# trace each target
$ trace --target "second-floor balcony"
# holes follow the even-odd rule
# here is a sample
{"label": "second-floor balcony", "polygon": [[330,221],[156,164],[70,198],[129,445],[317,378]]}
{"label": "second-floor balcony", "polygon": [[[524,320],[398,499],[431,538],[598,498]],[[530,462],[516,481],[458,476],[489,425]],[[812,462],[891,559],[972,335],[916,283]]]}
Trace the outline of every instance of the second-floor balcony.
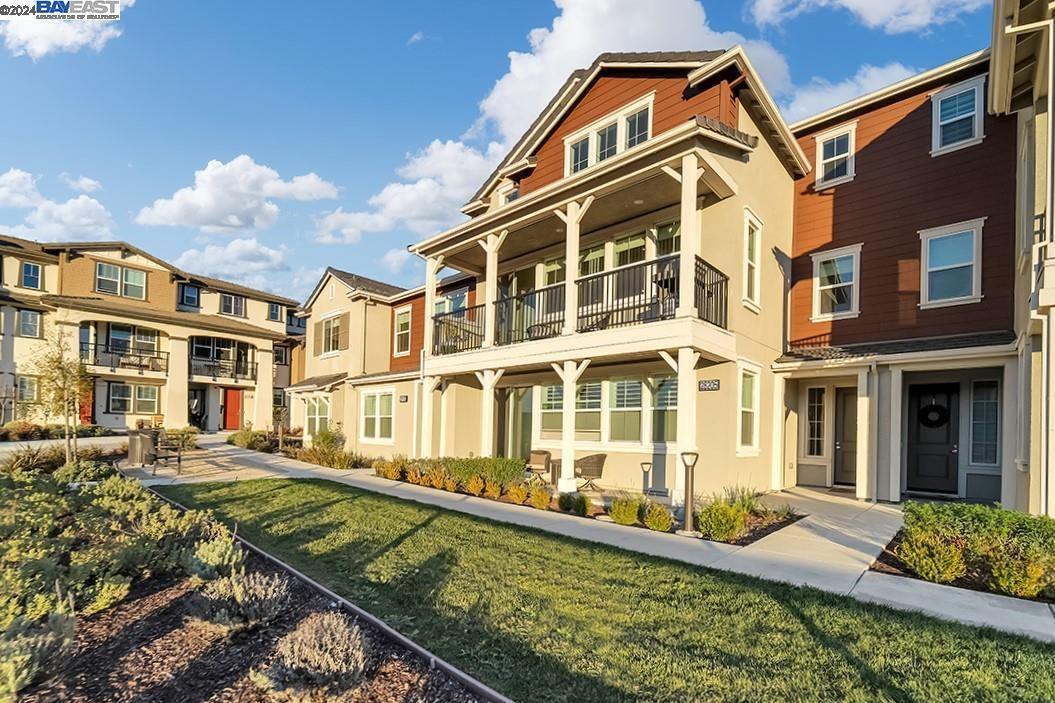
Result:
{"label": "second-floor balcony", "polygon": [[191,357],[190,362],[190,375],[209,377],[215,380],[223,379],[255,381],[257,377],[257,363],[244,360],[230,360],[204,359]]}
{"label": "second-floor balcony", "polygon": [[[680,254],[674,254],[578,278],[574,283],[577,302],[575,332],[585,333],[648,323],[676,317],[681,299],[680,282]],[[494,346],[508,345],[555,337],[565,333],[567,313],[566,282],[553,285],[497,300],[495,304]],[[433,355],[438,356],[480,349],[486,346],[486,303],[436,315],[433,321]],[[727,327],[728,301],[728,276],[696,256],[692,297],[696,317],[723,329]]]}
{"label": "second-floor balcony", "polygon": [[80,358],[83,363],[90,366],[109,368],[112,372],[118,369],[137,371],[141,373],[145,371],[162,372],[168,372],[169,352],[108,344],[82,343],[80,347]]}

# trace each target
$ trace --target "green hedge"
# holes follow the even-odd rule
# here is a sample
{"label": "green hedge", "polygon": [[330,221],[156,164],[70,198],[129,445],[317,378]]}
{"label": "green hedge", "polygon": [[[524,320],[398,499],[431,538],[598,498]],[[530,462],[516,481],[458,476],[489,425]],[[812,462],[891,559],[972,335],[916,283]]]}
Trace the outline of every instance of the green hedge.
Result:
{"label": "green hedge", "polygon": [[439,468],[443,469],[462,485],[466,485],[473,476],[480,476],[485,482],[490,481],[504,486],[524,480],[525,464],[521,459],[494,457],[478,457],[460,458],[446,457],[439,459],[416,461],[423,473]]}

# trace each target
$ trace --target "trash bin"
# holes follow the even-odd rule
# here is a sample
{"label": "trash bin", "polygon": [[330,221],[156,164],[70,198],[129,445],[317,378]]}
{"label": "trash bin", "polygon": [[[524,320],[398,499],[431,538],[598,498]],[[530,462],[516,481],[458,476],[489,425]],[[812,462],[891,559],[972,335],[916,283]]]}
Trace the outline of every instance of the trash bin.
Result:
{"label": "trash bin", "polygon": [[142,466],[144,463],[144,458],[143,445],[144,441],[141,432],[137,430],[128,430],[128,459],[129,465],[136,466]]}

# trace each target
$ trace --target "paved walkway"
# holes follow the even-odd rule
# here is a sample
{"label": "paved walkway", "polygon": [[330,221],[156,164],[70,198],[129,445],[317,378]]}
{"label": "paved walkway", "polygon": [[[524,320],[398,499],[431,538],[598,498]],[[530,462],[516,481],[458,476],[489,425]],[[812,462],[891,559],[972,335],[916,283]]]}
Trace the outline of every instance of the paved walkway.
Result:
{"label": "paved walkway", "polygon": [[[0,457],[28,447],[35,448],[41,448],[51,446],[64,446],[65,439],[47,439],[43,440],[11,441],[0,442]],[[83,437],[78,439],[78,447],[83,448],[90,446],[98,447],[103,450],[116,449],[122,445],[126,445],[128,441],[127,435],[111,435],[102,437]]]}
{"label": "paved walkway", "polygon": [[819,589],[867,601],[1055,642],[1055,611],[1045,604],[961,589],[869,571],[870,566],[903,523],[897,506],[860,502],[842,493],[795,488],[765,497],[773,505],[787,504],[808,516],[745,547],[727,545],[528,508],[379,478],[367,469],[340,471],[226,445],[222,435],[205,435],[198,441],[203,450],[187,456],[179,477],[174,468],[159,467],[156,477],[149,470],[131,469],[126,472],[152,485],[274,478],[323,478],[379,493],[491,519],[685,562]]}

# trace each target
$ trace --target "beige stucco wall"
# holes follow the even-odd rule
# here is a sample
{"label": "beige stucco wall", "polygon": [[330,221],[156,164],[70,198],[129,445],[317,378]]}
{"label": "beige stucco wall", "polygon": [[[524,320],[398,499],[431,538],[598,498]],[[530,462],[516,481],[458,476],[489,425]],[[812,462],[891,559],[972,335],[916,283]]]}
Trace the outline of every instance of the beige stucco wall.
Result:
{"label": "beige stucco wall", "polygon": [[[58,293],[60,284],[58,263],[51,263],[33,258],[22,259],[15,255],[5,255],[0,262],[2,266],[2,278],[0,278],[0,286],[19,295],[28,296],[37,296],[49,293],[54,294]],[[20,287],[21,276],[20,278],[21,265],[23,261],[27,261],[41,264],[43,281],[41,290]]]}
{"label": "beige stucco wall", "polygon": [[[346,402],[344,409],[344,424],[347,447],[351,450],[372,458],[390,458],[394,456],[414,457],[418,455],[420,415],[419,399],[420,395],[420,382],[414,380],[387,381],[381,380],[377,383],[365,385],[345,385]],[[391,442],[372,441],[361,437],[360,426],[363,393],[378,392],[393,392],[393,437]]]}

